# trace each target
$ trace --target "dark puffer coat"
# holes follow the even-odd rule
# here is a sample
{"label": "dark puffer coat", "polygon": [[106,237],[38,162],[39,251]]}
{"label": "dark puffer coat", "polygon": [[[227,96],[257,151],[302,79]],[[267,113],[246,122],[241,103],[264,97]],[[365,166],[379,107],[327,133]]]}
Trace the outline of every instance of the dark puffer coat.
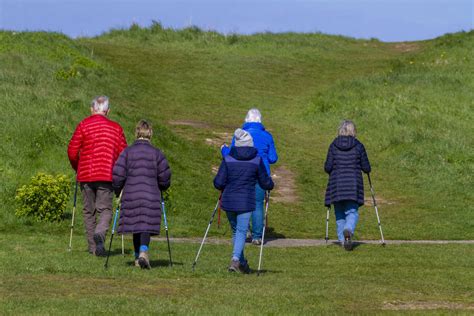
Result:
{"label": "dark puffer coat", "polygon": [[265,166],[261,157],[257,156],[258,152],[256,148],[252,147],[232,147],[229,155],[223,159],[218,172],[214,180],[214,185],[216,189],[223,190],[221,202],[221,206],[225,211],[238,212],[245,212],[254,211],[256,204],[255,188],[257,181],[264,190],[269,190],[273,189],[274,184],[271,178],[267,173]]}
{"label": "dark puffer coat", "polygon": [[329,175],[329,179],[326,191],[325,200],[325,205],[328,206],[340,201],[349,200],[357,202],[360,206],[364,204],[364,185],[361,171],[370,174],[371,168],[364,145],[354,137],[350,136],[338,136],[331,144],[329,148],[324,168]]}
{"label": "dark puffer coat", "polygon": [[161,151],[151,145],[149,141],[145,140],[137,140],[134,144],[124,150],[119,157],[113,169],[113,186],[117,195],[123,189],[118,233],[135,233],[146,232],[154,234],[159,234],[161,221],[161,192],[169,188],[170,184],[171,172],[167,160]]}

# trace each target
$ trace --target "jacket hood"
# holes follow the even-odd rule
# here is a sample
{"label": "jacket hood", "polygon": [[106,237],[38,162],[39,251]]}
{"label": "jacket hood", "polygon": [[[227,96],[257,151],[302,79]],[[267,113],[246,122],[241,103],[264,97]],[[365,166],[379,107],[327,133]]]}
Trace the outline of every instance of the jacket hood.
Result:
{"label": "jacket hood", "polygon": [[265,128],[263,124],[258,122],[248,122],[243,124],[242,129],[246,130],[250,129],[254,129],[265,130]]}
{"label": "jacket hood", "polygon": [[230,151],[229,155],[238,160],[242,160],[247,161],[245,160],[250,160],[256,157],[258,152],[256,148],[254,147],[237,147],[233,146]]}
{"label": "jacket hood", "polygon": [[341,150],[346,151],[351,149],[355,146],[357,145],[358,141],[355,137],[351,136],[338,136],[333,142],[336,147]]}

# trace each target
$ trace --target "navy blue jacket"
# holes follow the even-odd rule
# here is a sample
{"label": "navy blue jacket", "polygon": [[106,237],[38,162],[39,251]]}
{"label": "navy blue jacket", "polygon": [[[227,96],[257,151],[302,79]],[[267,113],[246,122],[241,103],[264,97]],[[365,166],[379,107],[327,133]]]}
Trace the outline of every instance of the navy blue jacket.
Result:
{"label": "navy blue jacket", "polygon": [[[254,147],[258,150],[258,154],[262,159],[265,165],[268,174],[270,174],[270,164],[273,164],[277,162],[278,158],[272,135],[267,131],[262,123],[255,122],[243,123],[242,129],[250,133],[252,137],[254,143]],[[229,154],[231,148],[235,146],[235,138],[234,136],[230,147],[224,146],[221,151],[223,158]]]}
{"label": "navy blue jacket", "polygon": [[221,204],[222,209],[226,211],[239,212],[249,212],[254,210],[256,205],[255,198],[255,188],[257,181],[264,190],[269,190],[273,189],[274,185],[273,181],[266,171],[262,158],[257,155],[258,151],[253,147],[232,147],[229,154],[222,161],[217,174],[214,180],[214,185],[216,189],[223,191],[222,195]]}
{"label": "navy blue jacket", "polygon": [[330,144],[324,168],[329,175],[325,198],[325,205],[328,206],[336,202],[348,200],[357,202],[360,206],[364,204],[364,185],[361,171],[370,174],[371,168],[364,145],[354,137],[350,136],[339,136]]}
{"label": "navy blue jacket", "polygon": [[166,159],[162,152],[145,140],[137,140],[134,144],[125,149],[120,155],[113,169],[113,186],[117,195],[123,188],[118,233],[133,233],[146,232],[154,234],[159,234],[161,221],[161,191],[168,189],[170,185],[171,173],[170,168]]}

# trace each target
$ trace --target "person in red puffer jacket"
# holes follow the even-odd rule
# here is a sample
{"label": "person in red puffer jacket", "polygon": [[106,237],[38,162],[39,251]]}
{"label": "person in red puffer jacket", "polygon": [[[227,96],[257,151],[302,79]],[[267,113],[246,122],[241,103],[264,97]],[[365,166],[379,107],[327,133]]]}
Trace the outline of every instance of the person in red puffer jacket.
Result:
{"label": "person in red puffer jacket", "polygon": [[[77,180],[80,184],[83,200],[83,209],[84,223],[87,236],[89,253],[104,257],[106,253],[104,244],[106,235],[112,216],[112,202],[113,198],[112,177],[113,167],[121,152],[128,146],[121,125],[107,118],[110,110],[108,97],[100,96],[93,100],[91,106],[91,115],[80,122],[76,128],[68,146],[68,157],[72,167],[77,173]],[[97,223],[96,214],[101,215]]]}

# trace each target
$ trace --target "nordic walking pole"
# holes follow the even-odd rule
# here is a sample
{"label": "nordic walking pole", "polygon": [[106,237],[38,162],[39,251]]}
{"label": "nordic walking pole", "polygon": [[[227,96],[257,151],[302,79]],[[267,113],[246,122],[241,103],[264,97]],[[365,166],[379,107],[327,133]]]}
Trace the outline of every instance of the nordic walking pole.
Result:
{"label": "nordic walking pole", "polygon": [[75,184],[74,198],[72,216],[71,225],[70,236],[68,252],[72,250],[72,241],[74,225],[75,215],[76,206],[77,200],[77,195],[78,185],[77,178]]}
{"label": "nordic walking pole", "polygon": [[206,238],[212,223],[218,208],[219,207],[222,195],[222,191],[221,193],[214,209],[209,222],[203,238],[198,251],[195,259],[193,263],[192,268],[193,272],[194,272],[197,261],[199,257]]}
{"label": "nordic walking pole", "polygon": [[121,201],[122,191],[119,196],[119,198],[115,213],[112,229],[110,241],[109,245],[109,249],[107,255],[106,261],[104,266],[106,270],[108,267],[108,263],[111,250],[112,243],[115,231],[116,224],[121,204]]}
{"label": "nordic walking pole", "polygon": [[257,277],[258,276],[260,275],[261,267],[261,263],[262,259],[263,249],[265,234],[267,219],[268,213],[268,209],[270,196],[270,192],[268,191],[267,190],[266,198],[265,217],[264,224],[262,232],[262,241],[260,249],[259,262],[257,273]]}
{"label": "nordic walking pole", "polygon": [[377,219],[378,225],[380,231],[381,237],[382,246],[385,246],[385,242],[382,230],[380,219],[376,202],[375,195],[371,180],[370,175],[370,173],[367,174],[368,177],[371,193],[375,210]]}
{"label": "nordic walking pole", "polygon": [[329,224],[330,208],[331,208],[330,205],[327,209],[326,224],[326,228],[325,241],[327,245],[328,242],[328,228]]}
{"label": "nordic walking pole", "polygon": [[220,229],[221,217],[221,209],[219,205],[218,212],[218,219],[217,223],[218,229]]}
{"label": "nordic walking pole", "polygon": [[164,220],[166,234],[168,249],[169,255],[170,267],[172,267],[173,266],[171,252],[169,237],[168,226],[164,199],[162,194],[161,196],[161,203]]}

